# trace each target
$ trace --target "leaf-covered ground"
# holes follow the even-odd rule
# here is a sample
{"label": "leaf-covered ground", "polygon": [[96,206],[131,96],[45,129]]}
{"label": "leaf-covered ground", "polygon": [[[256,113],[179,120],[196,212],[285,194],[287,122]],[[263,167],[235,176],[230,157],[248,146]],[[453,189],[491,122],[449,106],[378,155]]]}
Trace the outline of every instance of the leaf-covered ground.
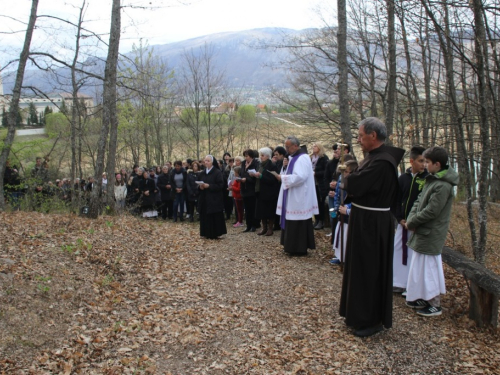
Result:
{"label": "leaf-covered ground", "polygon": [[[228,234],[221,240],[207,240],[199,238],[198,223],[178,223],[138,219],[130,216],[104,217],[94,220],[67,215],[50,215],[17,212],[0,214],[0,373],[19,374],[356,374],[499,374],[500,346],[497,329],[479,329],[467,318],[468,300],[467,284],[460,275],[445,266],[448,293],[443,298],[443,316],[424,319],[405,306],[403,297],[394,296],[394,327],[367,339],[355,338],[337,313],[342,275],[338,268],[327,264],[332,255],[326,230],[316,232],[317,248],[304,258],[289,258],[282,253],[278,233],[269,238],[228,227]],[[454,216],[463,217],[460,206]],[[489,227],[498,228],[498,220]],[[498,259],[498,254],[490,254],[492,259]]]}

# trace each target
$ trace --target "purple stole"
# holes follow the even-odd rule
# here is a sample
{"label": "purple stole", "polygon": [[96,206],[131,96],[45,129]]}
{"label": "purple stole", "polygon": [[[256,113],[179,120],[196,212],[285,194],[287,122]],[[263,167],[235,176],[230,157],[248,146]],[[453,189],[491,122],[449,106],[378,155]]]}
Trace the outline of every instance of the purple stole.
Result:
{"label": "purple stole", "polygon": [[[283,189],[283,194],[282,207],[280,221],[280,226],[283,230],[285,229],[286,213],[287,197],[288,193],[288,189],[284,190]],[[293,171],[294,165],[296,161],[302,154],[302,150],[298,150],[295,154],[296,155],[292,155],[292,160],[289,162],[286,173],[288,175],[293,173]]]}

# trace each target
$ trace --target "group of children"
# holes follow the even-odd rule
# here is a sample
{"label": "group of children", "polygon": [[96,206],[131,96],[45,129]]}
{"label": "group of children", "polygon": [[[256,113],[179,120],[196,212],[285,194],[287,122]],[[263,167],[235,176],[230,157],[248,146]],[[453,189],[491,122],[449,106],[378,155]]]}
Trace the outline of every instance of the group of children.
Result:
{"label": "group of children", "polygon": [[[446,292],[441,256],[442,248],[445,242],[449,225],[455,187],[458,183],[458,173],[448,165],[448,153],[443,147],[432,147],[428,149],[415,145],[410,152],[410,168],[399,177],[399,192],[396,211],[397,226],[394,242],[393,275],[393,291],[406,297],[406,306],[416,310],[419,315],[428,317],[441,315],[440,295]],[[349,215],[351,207],[349,198],[340,187],[341,179],[346,177],[358,167],[356,161],[347,161],[337,184],[332,215],[339,215],[333,241],[335,256],[329,263],[334,264],[342,264],[345,258]]]}

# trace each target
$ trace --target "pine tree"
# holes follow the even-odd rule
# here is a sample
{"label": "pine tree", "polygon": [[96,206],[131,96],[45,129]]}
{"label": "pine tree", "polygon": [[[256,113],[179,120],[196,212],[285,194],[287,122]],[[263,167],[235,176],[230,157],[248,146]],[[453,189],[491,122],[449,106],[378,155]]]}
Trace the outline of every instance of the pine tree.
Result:
{"label": "pine tree", "polygon": [[31,102],[29,106],[29,112],[27,121],[28,125],[34,124],[32,125],[34,125],[38,123],[38,114],[35,106],[33,102]]}
{"label": "pine tree", "polygon": [[61,104],[59,108],[59,111],[63,114],[67,116],[68,116],[68,109],[65,103],[65,100],[63,99]]}

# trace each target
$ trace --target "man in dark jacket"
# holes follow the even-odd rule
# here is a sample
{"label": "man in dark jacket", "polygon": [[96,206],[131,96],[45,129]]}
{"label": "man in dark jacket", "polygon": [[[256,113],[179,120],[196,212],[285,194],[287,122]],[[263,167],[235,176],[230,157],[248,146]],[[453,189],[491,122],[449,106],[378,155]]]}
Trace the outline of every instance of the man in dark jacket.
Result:
{"label": "man in dark jacket", "polygon": [[10,166],[10,160],[6,160],[6,167],[4,175],[4,191],[7,198],[10,203],[13,210],[19,209],[20,205],[20,201],[22,197],[21,178],[19,174],[16,166]]}

